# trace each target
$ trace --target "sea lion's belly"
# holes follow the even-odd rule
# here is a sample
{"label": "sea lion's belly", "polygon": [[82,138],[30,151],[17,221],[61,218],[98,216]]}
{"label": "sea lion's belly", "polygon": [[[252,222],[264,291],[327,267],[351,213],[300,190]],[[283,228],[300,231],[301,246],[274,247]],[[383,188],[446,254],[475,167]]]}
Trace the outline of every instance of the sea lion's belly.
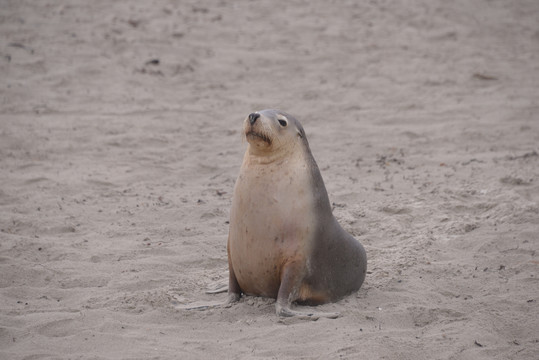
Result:
{"label": "sea lion's belly", "polygon": [[231,263],[238,283],[245,294],[276,297],[281,283],[281,270],[286,263],[296,261],[304,264],[310,247],[309,240],[314,227],[311,213],[312,203],[311,195],[300,182],[305,180],[297,168],[292,174],[285,169],[278,169],[282,174],[243,171],[237,181],[230,216],[229,251]]}

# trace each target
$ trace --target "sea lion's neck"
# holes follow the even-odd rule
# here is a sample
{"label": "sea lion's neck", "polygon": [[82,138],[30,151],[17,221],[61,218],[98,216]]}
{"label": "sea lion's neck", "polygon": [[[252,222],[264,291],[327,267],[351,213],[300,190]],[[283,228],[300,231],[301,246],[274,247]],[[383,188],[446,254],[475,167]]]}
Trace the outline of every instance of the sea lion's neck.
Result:
{"label": "sea lion's neck", "polygon": [[284,147],[280,149],[269,151],[265,151],[258,149],[254,146],[250,145],[246,152],[245,156],[245,160],[249,162],[249,164],[254,165],[261,165],[278,164],[283,162],[292,157],[298,156],[297,149],[288,147]]}
{"label": "sea lion's neck", "polygon": [[247,152],[246,155],[246,159],[250,165],[265,165],[278,164],[283,162],[287,158],[284,156],[277,156],[273,154],[265,155],[254,154]]}

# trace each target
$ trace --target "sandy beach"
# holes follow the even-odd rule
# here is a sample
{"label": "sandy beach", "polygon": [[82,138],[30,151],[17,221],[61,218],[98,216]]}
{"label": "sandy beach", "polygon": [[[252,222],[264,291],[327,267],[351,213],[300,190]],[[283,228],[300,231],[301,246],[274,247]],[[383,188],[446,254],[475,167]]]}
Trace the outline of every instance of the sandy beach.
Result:
{"label": "sandy beach", "polygon": [[[0,15],[0,359],[426,359],[538,359],[539,344],[539,2],[531,0],[412,1],[172,1],[1,1]],[[369,269],[363,288],[341,301],[316,307],[318,311],[342,313],[339,318],[313,321],[277,317],[274,300],[248,296],[232,307],[197,311],[183,310],[187,305],[225,301],[227,294],[207,295],[205,291],[228,282],[226,245],[233,188],[247,144],[242,137],[242,121],[250,112],[273,107],[294,114],[302,122],[339,223],[366,247]]]}

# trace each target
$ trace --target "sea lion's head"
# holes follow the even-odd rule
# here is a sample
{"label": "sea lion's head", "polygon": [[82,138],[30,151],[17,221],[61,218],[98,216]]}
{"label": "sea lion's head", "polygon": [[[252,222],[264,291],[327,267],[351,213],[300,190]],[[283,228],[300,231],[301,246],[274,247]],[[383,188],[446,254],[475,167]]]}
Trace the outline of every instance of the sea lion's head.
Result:
{"label": "sea lion's head", "polygon": [[244,131],[246,139],[250,145],[251,153],[260,155],[273,153],[292,148],[299,142],[306,144],[306,139],[304,130],[299,121],[289,114],[278,110],[270,110],[272,109],[254,112],[248,115],[244,122]]}

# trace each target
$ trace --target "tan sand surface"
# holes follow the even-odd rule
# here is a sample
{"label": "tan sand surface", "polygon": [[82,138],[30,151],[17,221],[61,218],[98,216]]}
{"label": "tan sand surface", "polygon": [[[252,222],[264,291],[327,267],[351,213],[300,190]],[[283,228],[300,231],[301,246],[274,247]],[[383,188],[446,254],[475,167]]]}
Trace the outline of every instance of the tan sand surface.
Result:
{"label": "tan sand surface", "polygon": [[[537,0],[261,1],[102,1],[58,1],[0,0],[0,359],[538,359],[539,349],[539,4]],[[227,282],[226,237],[233,186],[246,145],[240,135],[242,120],[250,111],[275,107],[294,114],[302,121],[340,224],[366,246],[370,271],[362,290],[336,303],[320,306],[320,311],[340,311],[341,318],[310,321],[277,318],[272,299],[247,297],[231,308],[196,311],[180,310],[186,304],[224,301],[227,294],[209,295],[204,290]]]}

